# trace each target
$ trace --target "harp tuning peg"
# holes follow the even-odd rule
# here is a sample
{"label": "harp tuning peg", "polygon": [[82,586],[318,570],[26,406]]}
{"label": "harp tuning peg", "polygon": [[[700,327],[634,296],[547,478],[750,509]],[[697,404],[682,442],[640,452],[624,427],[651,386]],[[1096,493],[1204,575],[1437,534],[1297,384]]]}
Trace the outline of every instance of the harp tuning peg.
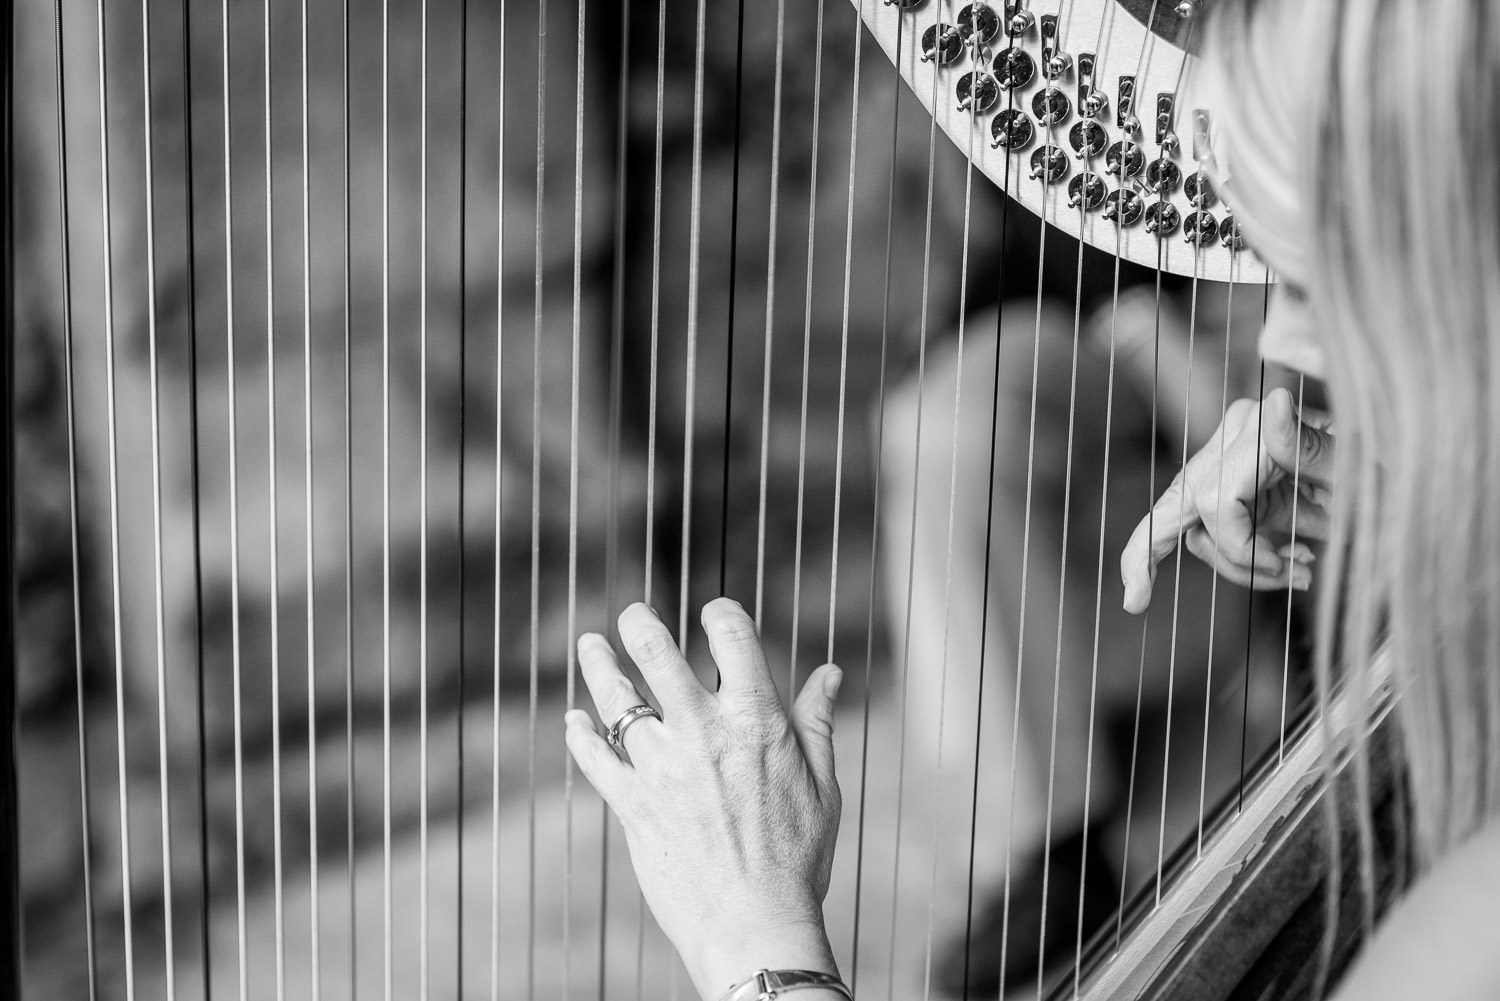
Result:
{"label": "harp tuning peg", "polygon": [[1184,19],[1190,18],[1196,14],[1198,9],[1198,3],[1194,0],[1181,0],[1176,4],[1175,11],[1178,17]]}
{"label": "harp tuning peg", "polygon": [[1072,57],[1067,53],[1059,51],[1054,53],[1048,58],[1045,71],[1048,79],[1056,79],[1065,75],[1072,66]]}
{"label": "harp tuning peg", "polygon": [[1083,113],[1089,117],[1095,117],[1101,114],[1107,109],[1109,104],[1108,97],[1100,89],[1092,89],[1082,104]]}
{"label": "harp tuning peg", "polygon": [[1036,16],[1015,0],[1011,0],[1006,6],[1007,18],[1006,33],[1012,37],[1018,37],[1025,34],[1032,28],[1036,21]]}

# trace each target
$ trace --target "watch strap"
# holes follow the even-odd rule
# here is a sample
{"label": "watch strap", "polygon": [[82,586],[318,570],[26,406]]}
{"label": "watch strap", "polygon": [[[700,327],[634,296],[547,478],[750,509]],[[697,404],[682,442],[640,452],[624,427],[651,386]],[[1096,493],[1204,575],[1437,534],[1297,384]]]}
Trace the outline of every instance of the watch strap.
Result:
{"label": "watch strap", "polygon": [[781,994],[802,989],[821,988],[838,992],[848,999],[853,1001],[852,992],[837,976],[821,972],[804,970],[763,970],[755,971],[750,977],[731,988],[719,1001],[775,1001]]}

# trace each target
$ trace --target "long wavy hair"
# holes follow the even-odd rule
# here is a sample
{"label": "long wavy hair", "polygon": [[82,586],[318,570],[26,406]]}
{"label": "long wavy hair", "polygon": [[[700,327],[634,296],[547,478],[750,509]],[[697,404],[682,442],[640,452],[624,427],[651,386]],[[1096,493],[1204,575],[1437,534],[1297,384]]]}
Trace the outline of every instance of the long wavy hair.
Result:
{"label": "long wavy hair", "polygon": [[[1320,703],[1326,711],[1335,685],[1370,690],[1375,655],[1389,653],[1405,767],[1412,856],[1420,872],[1500,813],[1500,7],[1485,0],[1221,0],[1214,12],[1206,62],[1219,77],[1219,127],[1229,149],[1235,209],[1253,240],[1269,241],[1267,258],[1294,261],[1319,329],[1338,445],[1329,543],[1323,563],[1315,662]],[[1361,745],[1355,751],[1367,924],[1373,895],[1367,758]]]}

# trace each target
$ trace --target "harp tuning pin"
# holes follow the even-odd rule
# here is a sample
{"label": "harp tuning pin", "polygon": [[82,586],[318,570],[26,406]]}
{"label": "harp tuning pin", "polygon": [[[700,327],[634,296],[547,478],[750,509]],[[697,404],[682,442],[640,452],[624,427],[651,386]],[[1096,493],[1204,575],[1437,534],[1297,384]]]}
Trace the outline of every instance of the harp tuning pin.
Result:
{"label": "harp tuning pin", "polygon": [[1090,211],[1097,209],[1103,204],[1107,196],[1106,186],[1096,173],[1086,172],[1074,177],[1069,184],[1069,196],[1068,203],[1070,207],[1077,208],[1080,204]]}
{"label": "harp tuning pin", "polygon": [[923,51],[922,62],[932,61],[939,65],[945,65],[954,61],[961,56],[963,49],[963,37],[957,28],[952,25],[940,22],[929,27],[924,33],[921,42]]}
{"label": "harp tuning pin", "polygon": [[1184,241],[1199,246],[1215,237],[1218,232],[1218,223],[1211,212],[1201,210],[1190,213],[1184,221]]}
{"label": "harp tuning pin", "polygon": [[1020,48],[1009,47],[990,65],[1000,87],[1007,89],[1014,89],[1026,86],[1035,75],[1035,64],[1029,54]]}
{"label": "harp tuning pin", "polygon": [[1141,130],[1141,124],[1139,118],[1133,114],[1125,114],[1121,121],[1121,126],[1125,132],[1132,134],[1138,134]]}
{"label": "harp tuning pin", "polygon": [[1196,14],[1198,9],[1198,3],[1194,0],[1180,0],[1175,7],[1175,11],[1178,17],[1184,19],[1190,18]]}
{"label": "harp tuning pin", "polygon": [[1048,144],[1034,151],[1030,159],[1030,178],[1041,179],[1048,184],[1056,183],[1066,176],[1068,169],[1068,158],[1060,147]]}
{"label": "harp tuning pin", "polygon": [[1138,194],[1127,188],[1109,192],[1106,199],[1103,217],[1112,220],[1118,220],[1121,225],[1130,226],[1139,221],[1144,213],[1144,203]]}
{"label": "harp tuning pin", "polygon": [[1081,109],[1084,115],[1091,117],[1095,117],[1107,110],[1109,103],[1108,98],[1100,89],[1092,89],[1083,102]]}
{"label": "harp tuning pin", "polygon": [[960,32],[971,45],[980,46],[993,40],[1000,30],[999,16],[992,7],[981,1],[964,6],[960,11],[957,19]]}
{"label": "harp tuning pin", "polygon": [[1239,225],[1232,215],[1226,215],[1219,225],[1219,236],[1221,244],[1232,251],[1238,251],[1244,247],[1243,235]]}
{"label": "harp tuning pin", "polygon": [[1137,176],[1145,168],[1145,158],[1141,147],[1134,142],[1125,141],[1112,144],[1106,152],[1106,173],[1118,176],[1123,180]]}
{"label": "harp tuning pin", "polygon": [[1065,120],[1071,112],[1071,105],[1067,96],[1062,90],[1050,86],[1042,90],[1038,90],[1033,97],[1031,106],[1033,114],[1039,123],[1044,126],[1055,125]]}
{"label": "harp tuning pin", "polygon": [[1072,57],[1067,53],[1059,51],[1054,53],[1048,58],[1045,72],[1048,79],[1057,79],[1065,75],[1072,66]]}
{"label": "harp tuning pin", "polygon": [[1177,209],[1169,203],[1158,201],[1147,205],[1145,212],[1145,229],[1164,238],[1174,232],[1180,221],[1180,215]]}
{"label": "harp tuning pin", "polygon": [[1069,140],[1078,159],[1085,160],[1102,155],[1108,146],[1108,134],[1105,128],[1096,121],[1087,118],[1075,123],[1069,131]]}
{"label": "harp tuning pin", "polygon": [[957,95],[959,99],[957,110],[962,111],[972,109],[975,114],[985,113],[995,104],[999,94],[999,88],[993,76],[983,72],[963,74],[957,84]]}
{"label": "harp tuning pin", "polygon": [[1177,151],[1180,147],[1180,140],[1175,131],[1168,130],[1163,135],[1159,146],[1164,153],[1171,153]]}
{"label": "harp tuning pin", "polygon": [[1025,8],[1016,0],[1011,0],[1006,5],[1006,12],[1007,16],[1006,33],[1012,37],[1018,37],[1027,33],[1034,25],[1036,21],[1035,15]]}
{"label": "harp tuning pin", "polygon": [[1152,194],[1163,193],[1169,194],[1177,189],[1182,180],[1182,173],[1177,164],[1164,156],[1151,162],[1147,167],[1145,173],[1145,187]]}
{"label": "harp tuning pin", "polygon": [[996,115],[991,124],[992,148],[1005,148],[1009,150],[1016,150],[1024,147],[1030,142],[1034,134],[1034,127],[1031,121],[1022,111],[1009,107]]}
{"label": "harp tuning pin", "polygon": [[1188,176],[1184,182],[1184,192],[1190,204],[1199,209],[1206,209],[1211,207],[1217,202],[1217,197],[1208,178],[1200,170]]}

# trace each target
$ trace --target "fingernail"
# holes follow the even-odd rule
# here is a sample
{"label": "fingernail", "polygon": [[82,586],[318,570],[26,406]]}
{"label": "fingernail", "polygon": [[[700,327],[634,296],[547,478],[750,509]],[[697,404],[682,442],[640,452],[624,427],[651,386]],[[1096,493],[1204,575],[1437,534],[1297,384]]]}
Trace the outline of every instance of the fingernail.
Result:
{"label": "fingernail", "polygon": [[1294,570],[1291,576],[1291,586],[1294,590],[1305,591],[1309,590],[1312,582],[1312,574],[1311,570],[1304,566],[1298,565]]}
{"label": "fingernail", "polygon": [[1291,560],[1301,563],[1312,563],[1316,558],[1315,554],[1310,547],[1302,543],[1293,543],[1285,546],[1278,550],[1278,555],[1285,560]]}
{"label": "fingernail", "polygon": [[823,690],[826,697],[830,700],[835,699],[840,689],[843,677],[841,669],[834,667],[826,673],[823,682]]}

